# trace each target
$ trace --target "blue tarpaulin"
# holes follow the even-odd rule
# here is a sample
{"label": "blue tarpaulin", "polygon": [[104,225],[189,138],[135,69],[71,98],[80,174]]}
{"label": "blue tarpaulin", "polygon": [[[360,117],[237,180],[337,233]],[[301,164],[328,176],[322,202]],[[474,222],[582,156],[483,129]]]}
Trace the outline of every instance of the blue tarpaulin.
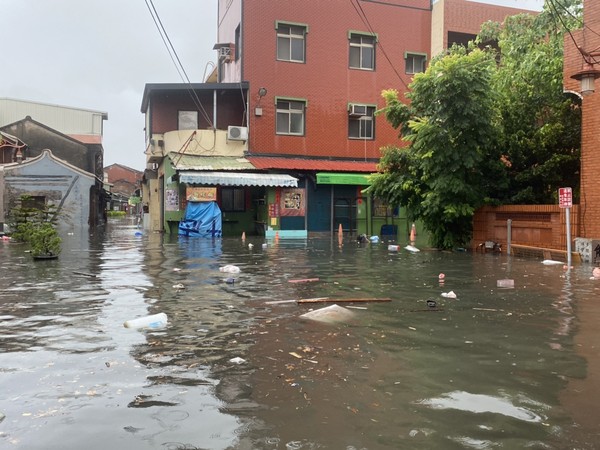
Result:
{"label": "blue tarpaulin", "polygon": [[194,237],[206,237],[213,238],[222,236],[222,218],[221,211],[216,202],[193,202],[189,201],[187,205],[184,218],[179,225],[179,235]]}

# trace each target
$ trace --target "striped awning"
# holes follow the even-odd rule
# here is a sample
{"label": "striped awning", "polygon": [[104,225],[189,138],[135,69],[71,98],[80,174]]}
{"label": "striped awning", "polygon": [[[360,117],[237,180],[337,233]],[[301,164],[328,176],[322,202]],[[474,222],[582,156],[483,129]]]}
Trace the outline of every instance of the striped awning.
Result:
{"label": "striped awning", "polygon": [[200,171],[179,171],[179,181],[186,184],[199,185],[242,186],[266,186],[289,187],[297,187],[297,179],[289,175],[283,174],[277,174],[230,172]]}

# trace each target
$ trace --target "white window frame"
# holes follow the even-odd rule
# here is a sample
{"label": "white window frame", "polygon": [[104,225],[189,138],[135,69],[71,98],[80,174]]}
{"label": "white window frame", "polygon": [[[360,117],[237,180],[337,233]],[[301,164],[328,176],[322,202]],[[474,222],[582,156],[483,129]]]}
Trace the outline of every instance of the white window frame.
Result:
{"label": "white window frame", "polygon": [[[308,30],[308,26],[304,24],[277,21],[275,25],[277,35],[276,48],[276,56],[277,60],[282,61],[300,63],[306,63],[306,37]],[[300,58],[295,55],[294,54],[295,45],[297,45],[301,43],[302,53]],[[290,54],[287,57],[285,53]]]}
{"label": "white window frame", "polygon": [[[289,98],[283,98],[275,97],[276,115],[276,134],[281,135],[303,136],[305,134],[306,112],[307,102],[305,99]],[[294,119],[299,120],[300,126],[294,126],[296,122]],[[283,130],[280,128],[286,128]]]}
{"label": "white window frame", "polygon": [[[411,52],[405,52],[405,74],[412,74],[421,73],[425,71],[427,62],[427,55],[423,53]],[[420,71],[419,68],[415,68],[415,63],[417,59],[420,59],[421,64]]]}
{"label": "white window frame", "polygon": [[[349,113],[348,120],[348,139],[357,140],[375,140],[375,114],[376,107],[373,105],[355,103],[354,105],[365,106],[367,113],[362,116],[353,116]],[[352,104],[348,104],[348,109],[350,112]],[[357,131],[358,133],[352,134]]]}
{"label": "white window frame", "polygon": [[[376,58],[376,44],[378,40],[376,34],[365,33],[363,32],[350,31],[348,34],[349,44],[349,67],[355,69],[373,71],[375,70]],[[365,63],[366,56],[365,51],[370,50],[372,56],[370,66]],[[353,64],[353,54],[358,52],[358,65]],[[359,40],[359,42],[353,42],[353,40]]]}

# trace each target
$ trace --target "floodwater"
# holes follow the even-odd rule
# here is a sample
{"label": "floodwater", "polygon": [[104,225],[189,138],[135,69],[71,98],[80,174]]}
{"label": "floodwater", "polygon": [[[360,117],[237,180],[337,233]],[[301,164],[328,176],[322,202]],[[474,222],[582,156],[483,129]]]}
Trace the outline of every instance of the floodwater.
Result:
{"label": "floodwater", "polygon": [[[144,235],[126,221],[115,221],[104,231],[91,236],[66,235],[59,260],[34,262],[19,244],[0,242],[0,447],[10,449],[212,449],[345,449],[600,449],[600,281],[590,280],[591,267],[582,265],[569,270],[534,260],[487,254],[427,251],[416,253],[388,251],[387,244],[358,244],[348,237],[340,248],[336,239],[267,242],[259,238],[211,240]],[[298,304],[293,300],[325,298],[349,309],[353,315],[341,322],[325,323],[298,318],[302,314],[333,303]],[[124,321],[156,313],[167,313],[168,325],[153,329],[124,328]],[[514,288],[497,288],[497,280],[514,279]],[[220,272],[225,265],[237,265],[239,273]],[[389,300],[346,303],[348,299]],[[452,291],[457,299],[441,296]]]}

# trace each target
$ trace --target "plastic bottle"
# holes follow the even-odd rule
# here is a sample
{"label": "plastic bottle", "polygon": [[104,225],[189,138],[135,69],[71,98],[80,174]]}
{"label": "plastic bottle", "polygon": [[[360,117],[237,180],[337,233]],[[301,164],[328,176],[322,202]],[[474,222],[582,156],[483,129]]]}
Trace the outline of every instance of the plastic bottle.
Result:
{"label": "plastic bottle", "polygon": [[129,320],[124,323],[124,327],[129,328],[137,328],[135,329],[144,328],[158,328],[162,327],[166,325],[168,319],[166,313],[158,313],[160,314],[151,315],[134,319]]}

